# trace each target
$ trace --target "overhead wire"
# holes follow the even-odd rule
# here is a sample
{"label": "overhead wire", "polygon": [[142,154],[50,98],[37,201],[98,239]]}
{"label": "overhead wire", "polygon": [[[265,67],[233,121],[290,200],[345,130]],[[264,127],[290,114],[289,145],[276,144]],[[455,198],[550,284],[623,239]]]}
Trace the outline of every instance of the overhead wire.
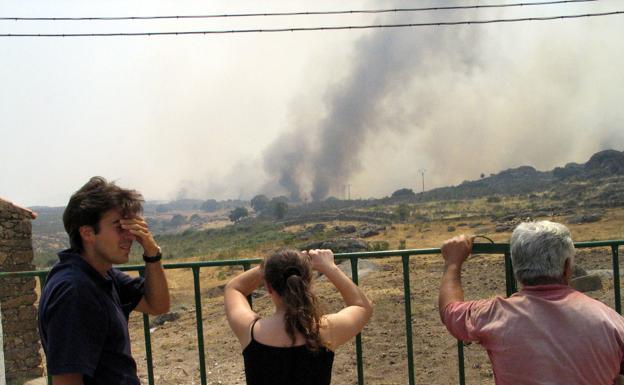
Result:
{"label": "overhead wire", "polygon": [[226,34],[249,33],[269,33],[315,31],[358,30],[369,29],[392,28],[424,27],[431,26],[484,25],[482,24],[527,22],[536,21],[562,20],[620,15],[624,14],[624,10],[607,12],[579,14],[521,18],[478,20],[444,21],[420,23],[380,24],[360,25],[325,26],[313,27],[290,27],[259,29],[208,30],[188,31],[167,31],[145,32],[120,32],[98,33],[54,33],[34,34],[30,33],[22,34],[0,34],[0,37],[119,37],[142,36],[193,35]]}
{"label": "overhead wire", "polygon": [[557,1],[525,2],[504,4],[490,4],[450,6],[411,8],[377,9],[353,10],[323,11],[276,12],[250,13],[217,14],[195,15],[172,15],[150,16],[116,16],[94,17],[0,17],[0,21],[109,21],[132,20],[176,19],[230,18],[247,17],[297,16],[328,15],[361,14],[369,14],[392,13],[414,12],[452,10],[479,9],[533,6],[566,4],[571,3],[594,2],[599,0],[559,0]]}

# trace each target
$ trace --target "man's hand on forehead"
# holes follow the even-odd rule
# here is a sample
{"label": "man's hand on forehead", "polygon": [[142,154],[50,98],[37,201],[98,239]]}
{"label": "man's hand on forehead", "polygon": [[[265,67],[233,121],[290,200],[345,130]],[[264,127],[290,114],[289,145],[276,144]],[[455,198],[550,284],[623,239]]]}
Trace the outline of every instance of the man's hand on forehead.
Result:
{"label": "man's hand on forehead", "polygon": [[157,254],[159,250],[158,246],[155,241],[144,218],[138,215],[131,216],[133,217],[120,219],[120,224],[123,230],[127,230],[136,237],[137,242],[144,248],[144,255],[153,256]]}

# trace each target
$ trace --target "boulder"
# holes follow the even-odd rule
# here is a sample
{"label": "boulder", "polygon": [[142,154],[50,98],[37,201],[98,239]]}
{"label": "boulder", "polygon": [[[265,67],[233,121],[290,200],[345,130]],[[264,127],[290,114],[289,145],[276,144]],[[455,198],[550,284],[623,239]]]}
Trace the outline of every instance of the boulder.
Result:
{"label": "boulder", "polygon": [[354,238],[336,238],[338,239],[326,240],[317,242],[313,242],[299,247],[301,250],[318,249],[331,249],[335,253],[355,252],[368,250],[368,243],[360,239]]}
{"label": "boulder", "polygon": [[321,223],[318,223],[314,225],[308,230],[312,233],[320,233],[324,231],[326,227],[326,225]]}
{"label": "boulder", "polygon": [[599,275],[586,275],[581,277],[573,278],[570,282],[570,286],[577,290],[581,292],[585,292],[598,290],[602,290],[602,281]]}
{"label": "boulder", "polygon": [[348,234],[353,233],[357,231],[356,227],[353,225],[348,225],[344,226],[336,226],[334,227],[334,231],[341,234]]}
{"label": "boulder", "polygon": [[571,224],[578,224],[591,223],[599,221],[602,219],[602,215],[597,213],[594,213],[590,214],[586,214],[571,216],[567,218],[568,223]]}
{"label": "boulder", "polygon": [[361,238],[365,238],[375,236],[381,234],[379,233],[383,231],[386,229],[385,226],[365,226],[359,230],[358,234]]}
{"label": "boulder", "polygon": [[574,265],[573,268],[573,272],[572,277],[574,277],[574,278],[588,275],[588,273],[585,269],[578,265]]}
{"label": "boulder", "polygon": [[167,322],[171,322],[175,321],[180,318],[180,314],[179,313],[174,311],[175,312],[171,312],[164,314],[159,315],[155,317],[154,317],[150,323],[150,328],[151,328],[163,325]]}
{"label": "boulder", "polygon": [[512,231],[514,227],[514,225],[512,224],[497,224],[495,228],[495,232],[499,233],[500,232]]}

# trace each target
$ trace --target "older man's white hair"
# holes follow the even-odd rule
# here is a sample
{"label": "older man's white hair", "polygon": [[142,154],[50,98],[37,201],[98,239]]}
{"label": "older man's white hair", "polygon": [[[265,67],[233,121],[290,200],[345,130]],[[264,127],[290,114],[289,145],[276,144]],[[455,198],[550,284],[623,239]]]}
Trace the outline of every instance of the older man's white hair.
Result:
{"label": "older man's white hair", "polygon": [[569,229],[561,224],[548,221],[541,221],[537,222],[525,222],[518,225],[512,233],[511,242],[511,255],[514,273],[517,280],[524,284],[531,284],[536,278],[548,278],[558,280],[563,277],[565,260],[570,258],[570,267],[572,267],[575,249]]}

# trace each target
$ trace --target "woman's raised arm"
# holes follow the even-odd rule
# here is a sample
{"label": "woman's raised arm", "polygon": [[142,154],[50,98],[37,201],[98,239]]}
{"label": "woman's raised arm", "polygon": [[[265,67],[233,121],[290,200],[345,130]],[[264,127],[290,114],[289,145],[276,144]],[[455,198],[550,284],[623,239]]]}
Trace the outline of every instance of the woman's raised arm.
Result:
{"label": "woman's raised arm", "polygon": [[321,328],[321,337],[331,350],[334,350],[343,344],[347,342],[362,330],[372,315],[373,310],[373,306],[371,302],[355,283],[340,270],[336,265],[334,261],[334,256],[332,250],[310,250],[308,253],[313,268],[326,276],[331,283],[338,289],[345,303],[346,307],[336,313],[328,314],[323,317],[324,322],[327,326]]}
{"label": "woman's raised arm", "polygon": [[225,287],[224,296],[225,312],[229,325],[239,340],[243,348],[250,343],[250,325],[258,316],[251,308],[246,297],[262,284],[263,280],[262,268],[258,266],[246,271],[230,280]]}

